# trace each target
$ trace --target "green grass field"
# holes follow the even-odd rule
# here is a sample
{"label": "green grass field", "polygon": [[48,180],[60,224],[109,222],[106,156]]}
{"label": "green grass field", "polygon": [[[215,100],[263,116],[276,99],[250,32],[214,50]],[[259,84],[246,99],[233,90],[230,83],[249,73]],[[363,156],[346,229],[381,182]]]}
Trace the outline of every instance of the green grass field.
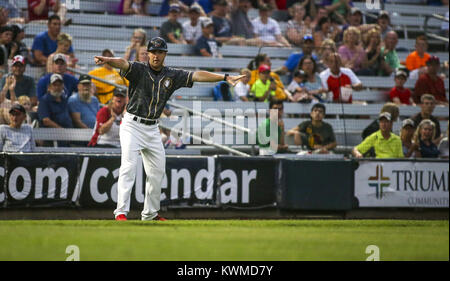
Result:
{"label": "green grass field", "polygon": [[0,221],[0,260],[55,260],[64,261],[69,255],[65,253],[67,245],[78,245],[80,253],[80,260],[256,260],[351,260],[364,261],[370,255],[365,253],[368,245],[379,246],[380,260],[449,260],[449,221],[363,220],[174,220],[163,222],[128,221],[124,222],[84,220],[62,221],[51,221]]}

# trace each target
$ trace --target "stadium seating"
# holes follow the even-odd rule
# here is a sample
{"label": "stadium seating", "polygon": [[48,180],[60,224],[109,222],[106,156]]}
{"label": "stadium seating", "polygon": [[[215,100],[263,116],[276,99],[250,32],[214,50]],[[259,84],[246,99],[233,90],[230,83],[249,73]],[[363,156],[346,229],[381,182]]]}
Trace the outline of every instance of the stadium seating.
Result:
{"label": "stadium seating", "polygon": [[[82,70],[87,71],[94,68],[93,56],[99,54],[103,48],[112,48],[118,56],[122,56],[129,43],[133,28],[145,28],[148,37],[158,36],[160,26],[167,19],[158,15],[162,0],[152,0],[149,10],[153,17],[129,16],[115,15],[119,0],[100,0],[98,1],[83,1],[79,11],[69,11],[67,17],[73,19],[73,24],[62,28],[62,32],[66,32],[74,37],[73,45]],[[360,77],[366,89],[362,91],[353,93],[353,99],[358,102],[367,102],[371,104],[327,104],[327,121],[333,125],[337,137],[338,145],[353,146],[361,141],[360,133],[378,114],[383,102],[388,98],[385,91],[394,85],[393,79],[384,77]],[[224,59],[197,57],[193,46],[169,44],[169,53],[165,65],[184,68],[207,69],[221,68],[235,70],[245,67],[255,55],[261,52],[269,54],[274,68],[280,67],[292,52],[298,51],[297,48],[290,49],[231,46],[224,46],[219,49]],[[443,14],[441,7],[396,4],[403,0],[396,0],[395,4],[387,2],[385,9],[397,15],[391,17],[395,30],[403,32],[404,36],[399,41],[398,48],[403,50],[398,53],[401,60],[405,60],[408,52],[414,50],[415,39],[407,33],[423,30],[424,17],[435,13]],[[226,109],[256,110],[267,109],[268,103],[218,102],[212,102],[212,90],[214,83],[196,83],[193,88],[182,88],[173,95],[173,101],[191,109],[194,100],[202,100],[202,111],[217,109],[220,116],[224,116]],[[38,140],[64,140],[85,141],[90,139],[93,130],[37,128],[34,136]],[[285,129],[293,128],[308,117],[311,105],[285,103]],[[25,43],[30,46],[35,35],[48,29],[45,24],[27,24]],[[433,115],[441,119],[441,131],[447,130],[448,108],[437,107]],[[420,111],[420,107],[402,106],[400,110],[400,118],[404,119]],[[430,30],[437,30],[442,25],[440,21],[433,19],[428,22]],[[448,61],[449,57],[448,52],[431,52],[443,61]],[[355,6],[367,11],[364,2],[354,2]],[[252,19],[258,15],[257,10],[253,9],[248,13]],[[173,125],[180,121],[163,120],[163,124]],[[430,40],[431,45],[444,46],[440,41]],[[413,89],[415,81],[409,80],[405,86]],[[396,122],[394,128],[397,133],[400,128],[400,122]],[[285,30],[287,22],[280,22],[281,29]],[[26,1],[21,1],[21,9],[26,9]],[[445,86],[448,92],[448,79],[445,79]],[[188,18],[183,18],[179,21],[184,22]],[[292,138],[287,141],[292,145]],[[201,154],[200,150],[192,153]],[[408,0],[409,4],[415,0]]]}

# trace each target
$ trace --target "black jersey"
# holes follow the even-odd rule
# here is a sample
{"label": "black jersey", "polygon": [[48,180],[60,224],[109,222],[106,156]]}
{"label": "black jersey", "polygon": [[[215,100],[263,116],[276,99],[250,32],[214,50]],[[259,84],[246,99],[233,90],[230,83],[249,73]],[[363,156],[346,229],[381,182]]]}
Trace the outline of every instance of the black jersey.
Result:
{"label": "black jersey", "polygon": [[149,63],[137,62],[129,62],[130,66],[128,70],[124,72],[120,71],[122,76],[129,80],[129,101],[127,107],[127,112],[148,119],[158,119],[160,116],[167,102],[174,91],[182,87],[193,87],[193,72],[164,66],[157,76],[150,68]]}

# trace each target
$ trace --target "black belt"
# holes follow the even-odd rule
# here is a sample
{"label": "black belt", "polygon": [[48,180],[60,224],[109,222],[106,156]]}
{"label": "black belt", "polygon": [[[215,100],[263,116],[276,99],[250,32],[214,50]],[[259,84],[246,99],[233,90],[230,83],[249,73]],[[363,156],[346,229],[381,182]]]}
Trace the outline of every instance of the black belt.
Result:
{"label": "black belt", "polygon": [[135,116],[133,117],[133,121],[134,121],[147,125],[155,125],[157,122],[157,120],[146,120],[142,118],[137,118],[139,117]]}

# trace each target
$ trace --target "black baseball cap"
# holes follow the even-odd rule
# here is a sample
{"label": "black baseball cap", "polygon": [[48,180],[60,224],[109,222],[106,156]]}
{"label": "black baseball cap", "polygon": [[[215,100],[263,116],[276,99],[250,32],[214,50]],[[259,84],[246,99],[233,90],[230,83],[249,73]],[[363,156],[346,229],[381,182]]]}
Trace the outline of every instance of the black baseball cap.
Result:
{"label": "black baseball cap", "polygon": [[79,83],[90,83],[91,81],[91,77],[89,75],[83,74],[81,75],[80,76],[78,82]]}
{"label": "black baseball cap", "polygon": [[15,113],[26,113],[26,111],[24,107],[22,105],[18,104],[14,104],[10,109],[9,112],[10,114]]}
{"label": "black baseball cap", "polygon": [[151,51],[158,50],[166,52],[168,51],[167,43],[166,42],[163,38],[159,37],[155,37],[151,39],[148,44],[147,51]]}
{"label": "black baseball cap", "polygon": [[126,97],[127,93],[126,95],[126,90],[124,90],[120,88],[118,88],[116,87],[113,92],[113,96]]}

